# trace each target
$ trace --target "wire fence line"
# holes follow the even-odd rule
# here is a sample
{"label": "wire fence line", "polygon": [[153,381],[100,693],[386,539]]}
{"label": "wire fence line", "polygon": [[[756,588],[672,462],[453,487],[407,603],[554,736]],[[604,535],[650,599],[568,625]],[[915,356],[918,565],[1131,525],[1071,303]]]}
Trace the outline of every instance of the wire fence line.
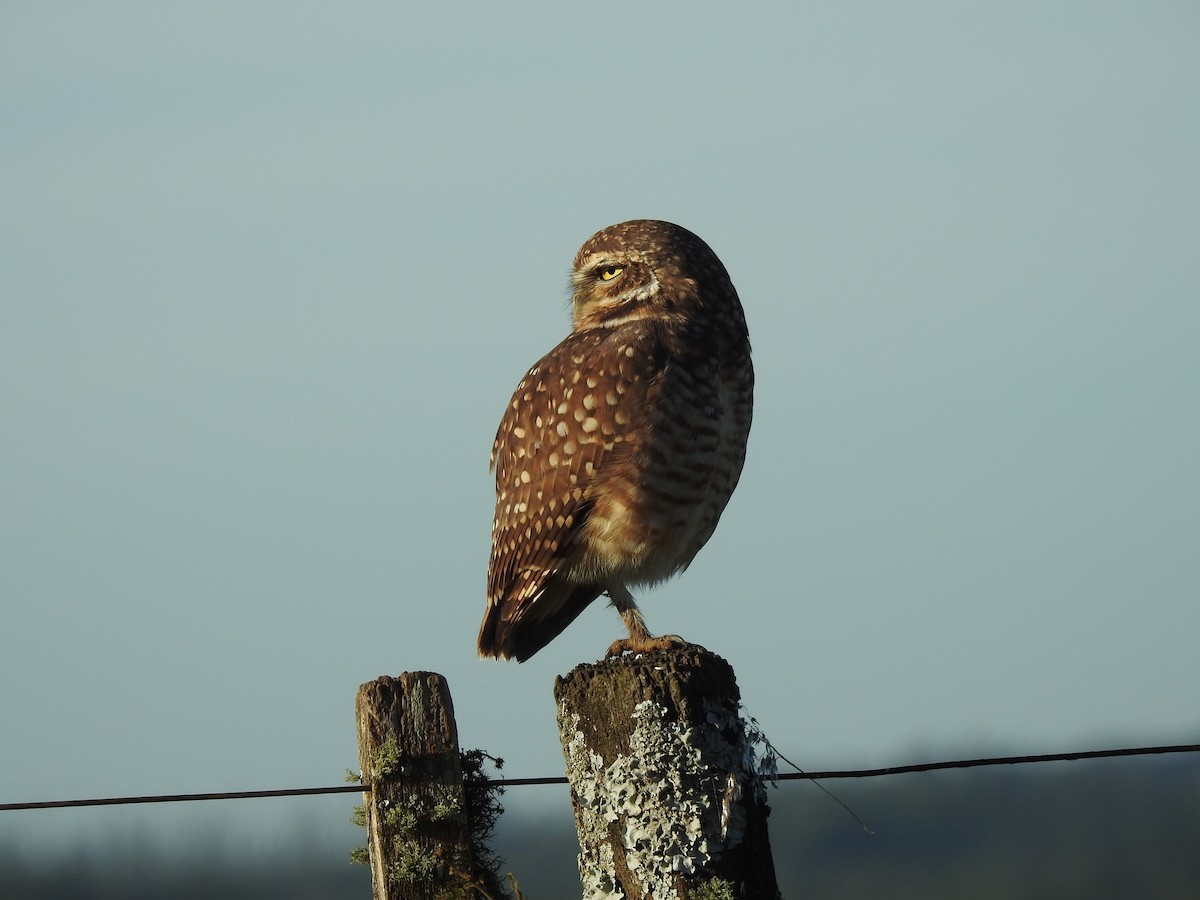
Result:
{"label": "wire fence line", "polygon": [[[777,780],[807,780],[816,781],[828,779],[865,778],[944,770],[1063,761],[1200,752],[1200,744],[1158,746],[953,760],[869,769],[778,773]],[[211,800],[248,799],[370,792],[370,786],[358,783],[324,787],[160,795],[31,802],[0,803],[0,811],[67,808]],[[566,785],[566,776],[489,779],[486,786],[508,787],[536,785]]]}
{"label": "wire fence line", "polygon": [[179,794],[103,798],[72,800],[12,803],[0,803],[0,811],[122,805],[213,800],[267,798],[356,792],[361,793],[368,789],[359,784],[324,787]]}

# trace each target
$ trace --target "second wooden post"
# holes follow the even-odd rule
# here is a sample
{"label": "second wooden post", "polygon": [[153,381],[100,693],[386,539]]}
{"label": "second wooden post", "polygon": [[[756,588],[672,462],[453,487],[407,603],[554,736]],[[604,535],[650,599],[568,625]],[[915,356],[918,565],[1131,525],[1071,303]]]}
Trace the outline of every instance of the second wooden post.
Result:
{"label": "second wooden post", "polygon": [[381,677],[360,687],[356,699],[361,774],[365,785],[364,804],[374,900],[417,900],[468,895],[474,863],[453,706],[445,678],[433,672],[408,672],[395,677]]}

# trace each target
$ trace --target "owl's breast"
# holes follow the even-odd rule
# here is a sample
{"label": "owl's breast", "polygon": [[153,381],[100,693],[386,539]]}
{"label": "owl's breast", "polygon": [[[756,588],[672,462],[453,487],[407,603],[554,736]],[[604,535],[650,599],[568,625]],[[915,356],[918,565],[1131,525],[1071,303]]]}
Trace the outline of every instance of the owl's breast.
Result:
{"label": "owl's breast", "polygon": [[626,391],[633,402],[626,414],[633,424],[625,438],[627,450],[599,473],[592,492],[593,503],[585,529],[586,568],[631,584],[659,582],[686,567],[712,534],[739,478],[745,456],[750,386],[722,370],[719,355],[666,356],[666,362],[646,380],[645,391]]}

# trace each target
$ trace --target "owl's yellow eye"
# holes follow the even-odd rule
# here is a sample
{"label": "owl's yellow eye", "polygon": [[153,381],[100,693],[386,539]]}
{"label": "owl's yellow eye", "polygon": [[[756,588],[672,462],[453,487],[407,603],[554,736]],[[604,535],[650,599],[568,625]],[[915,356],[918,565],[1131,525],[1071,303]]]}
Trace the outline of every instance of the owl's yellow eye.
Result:
{"label": "owl's yellow eye", "polygon": [[613,280],[623,272],[624,267],[620,266],[607,266],[599,270],[599,279],[606,282]]}

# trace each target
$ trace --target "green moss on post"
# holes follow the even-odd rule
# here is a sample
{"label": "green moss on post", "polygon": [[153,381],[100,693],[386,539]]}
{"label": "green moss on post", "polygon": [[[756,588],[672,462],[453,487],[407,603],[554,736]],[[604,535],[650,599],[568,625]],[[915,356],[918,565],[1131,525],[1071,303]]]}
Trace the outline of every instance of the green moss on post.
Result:
{"label": "green moss on post", "polygon": [[766,825],[768,810],[752,747],[738,712],[740,698],[733,671],[725,660],[697,646],[685,645],[677,649],[580,666],[555,682],[559,726],[581,849],[579,864],[584,896],[638,900],[697,900],[723,896],[775,900],[778,895]]}

